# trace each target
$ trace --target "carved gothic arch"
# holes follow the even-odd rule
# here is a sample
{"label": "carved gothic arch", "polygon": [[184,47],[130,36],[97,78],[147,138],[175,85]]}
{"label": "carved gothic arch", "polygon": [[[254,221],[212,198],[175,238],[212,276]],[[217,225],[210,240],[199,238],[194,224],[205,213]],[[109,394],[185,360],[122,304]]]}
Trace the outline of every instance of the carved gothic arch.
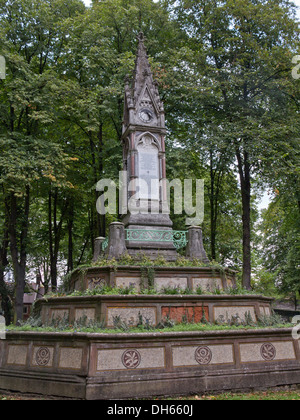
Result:
{"label": "carved gothic arch", "polygon": [[158,140],[153,134],[149,132],[146,132],[137,137],[135,145],[136,149],[138,149],[139,145],[142,145],[146,138],[148,142],[150,141],[149,146],[154,145],[158,150],[160,152],[162,151],[160,142]]}

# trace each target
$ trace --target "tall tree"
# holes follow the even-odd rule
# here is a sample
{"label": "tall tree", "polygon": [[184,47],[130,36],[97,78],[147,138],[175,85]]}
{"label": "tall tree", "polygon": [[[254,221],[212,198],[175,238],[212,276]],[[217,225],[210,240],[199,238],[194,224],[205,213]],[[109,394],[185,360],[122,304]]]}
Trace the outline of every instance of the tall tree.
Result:
{"label": "tall tree", "polygon": [[262,245],[260,248],[260,255],[264,262],[264,266],[275,278],[275,283],[278,290],[285,295],[293,298],[296,307],[300,294],[300,216],[297,204],[296,198],[292,199],[290,194],[280,193],[278,189],[275,197],[272,201],[267,210],[263,211],[263,219],[260,227],[262,234]]}
{"label": "tall tree", "polygon": [[[223,140],[227,141],[228,147],[235,159],[240,181],[240,187],[243,212],[243,283],[246,288],[251,288],[251,192],[255,174],[263,172],[262,158],[268,149],[271,134],[280,126],[280,132],[289,132],[291,116],[287,114],[286,104],[289,100],[289,92],[293,82],[291,77],[292,59],[299,41],[299,30],[295,15],[295,9],[292,3],[284,0],[258,1],[246,0],[208,1],[203,0],[195,1],[183,0],[172,2],[171,9],[179,25],[189,33],[190,39],[189,45],[194,53],[194,59],[186,65],[195,75],[195,91],[199,93],[199,102],[203,104],[197,107],[198,112],[204,111],[207,124],[215,123],[216,117],[223,133]],[[286,79],[290,77],[290,84]]]}
{"label": "tall tree", "polygon": [[0,4],[1,37],[7,64],[7,78],[1,82],[0,135],[0,178],[8,219],[10,251],[15,279],[15,322],[21,321],[23,316],[23,300],[27,260],[30,210],[33,190],[41,179],[49,177],[56,180],[64,178],[67,159],[60,147],[48,137],[46,127],[54,122],[54,104],[56,100],[55,85],[55,73],[50,70],[49,65],[58,59],[66,35],[61,32],[57,16],[57,12],[66,17],[85,8],[81,2],[75,0],[67,4],[60,0],[51,0],[43,2],[23,0],[19,2],[4,2]]}

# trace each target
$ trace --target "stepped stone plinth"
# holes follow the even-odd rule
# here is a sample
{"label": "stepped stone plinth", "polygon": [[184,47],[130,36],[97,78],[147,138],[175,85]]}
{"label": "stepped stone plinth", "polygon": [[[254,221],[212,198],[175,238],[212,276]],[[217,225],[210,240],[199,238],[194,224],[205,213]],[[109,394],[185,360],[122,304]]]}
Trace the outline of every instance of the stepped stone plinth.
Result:
{"label": "stepped stone plinth", "polygon": [[250,320],[254,326],[260,318],[271,315],[272,311],[271,304],[274,299],[257,296],[201,295],[165,295],[109,295],[87,296],[74,296],[40,299],[37,306],[44,326],[53,325],[63,320],[72,325],[76,322],[82,326],[100,322],[103,328],[115,328],[118,320],[129,328],[140,326],[148,326],[154,328],[169,320],[176,324],[186,324],[217,323],[227,325],[235,319],[239,324]]}

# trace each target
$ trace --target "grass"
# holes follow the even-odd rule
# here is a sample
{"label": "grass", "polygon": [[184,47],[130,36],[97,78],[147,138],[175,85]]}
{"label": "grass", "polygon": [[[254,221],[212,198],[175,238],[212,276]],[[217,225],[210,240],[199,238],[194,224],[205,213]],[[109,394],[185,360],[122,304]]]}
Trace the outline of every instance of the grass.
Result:
{"label": "grass", "polygon": [[104,286],[91,289],[87,289],[83,291],[78,290],[71,292],[62,292],[50,293],[44,296],[44,299],[66,297],[80,297],[95,296],[136,295],[149,295],[153,296],[170,295],[191,295],[204,296],[227,295],[235,296],[238,295],[252,295],[257,296],[256,291],[250,291],[239,286],[227,288],[223,290],[216,286],[209,289],[203,289],[200,287],[195,291],[188,288],[186,289],[182,289],[178,287],[166,287],[160,290],[156,290],[154,287],[142,289],[141,291],[137,291],[133,285],[126,287],[112,287],[105,285]]}
{"label": "grass", "polygon": [[261,391],[245,393],[227,393],[212,395],[207,395],[188,397],[182,397],[171,399],[169,400],[176,401],[267,401],[278,400],[287,401],[296,400],[300,400],[300,390],[294,390],[288,389],[290,390],[272,391],[274,390],[265,391]]}
{"label": "grass", "polygon": [[[289,389],[285,390],[276,391],[278,390],[260,391],[248,393],[225,393],[217,395],[207,395],[187,397],[179,397],[167,399],[160,399],[166,401],[234,401],[293,401],[300,400],[300,389],[296,390]],[[58,398],[50,397],[25,394],[20,393],[16,394],[11,393],[9,394],[0,394],[0,401],[13,400],[49,400],[60,399]],[[134,404],[138,406],[137,400]]]}
{"label": "grass", "polygon": [[199,324],[178,324],[173,326],[162,328],[153,328],[145,329],[145,327],[123,328],[116,328],[112,329],[92,327],[78,326],[73,325],[60,327],[60,328],[51,326],[43,327],[33,327],[29,325],[17,326],[11,326],[7,327],[7,331],[34,332],[68,332],[73,333],[77,332],[88,333],[115,334],[124,334],[124,332],[133,334],[144,333],[188,332],[230,331],[255,330],[270,328],[288,328],[294,326],[291,324],[279,324],[267,326],[268,325],[259,326],[229,325]]}

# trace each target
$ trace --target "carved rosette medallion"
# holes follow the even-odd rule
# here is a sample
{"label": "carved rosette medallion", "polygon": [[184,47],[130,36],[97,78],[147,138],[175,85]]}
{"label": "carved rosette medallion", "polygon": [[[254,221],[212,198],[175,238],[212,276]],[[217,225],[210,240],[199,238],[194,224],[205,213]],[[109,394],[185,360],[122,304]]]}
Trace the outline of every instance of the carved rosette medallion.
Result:
{"label": "carved rosette medallion", "polygon": [[276,350],[273,344],[269,343],[266,343],[262,345],[261,350],[261,355],[263,359],[267,361],[271,361],[275,359],[276,355]]}
{"label": "carved rosette medallion", "polygon": [[128,369],[135,369],[140,365],[141,361],[141,357],[140,353],[136,350],[128,350],[123,353],[122,360],[123,365]]}
{"label": "carved rosette medallion", "polygon": [[211,362],[212,358],[212,354],[211,350],[207,347],[201,346],[203,347],[198,347],[195,352],[195,358],[198,364],[199,363],[201,365],[207,365]]}
{"label": "carved rosette medallion", "polygon": [[38,365],[39,366],[46,366],[49,364],[50,360],[50,350],[46,347],[40,347],[36,354],[36,362]]}

